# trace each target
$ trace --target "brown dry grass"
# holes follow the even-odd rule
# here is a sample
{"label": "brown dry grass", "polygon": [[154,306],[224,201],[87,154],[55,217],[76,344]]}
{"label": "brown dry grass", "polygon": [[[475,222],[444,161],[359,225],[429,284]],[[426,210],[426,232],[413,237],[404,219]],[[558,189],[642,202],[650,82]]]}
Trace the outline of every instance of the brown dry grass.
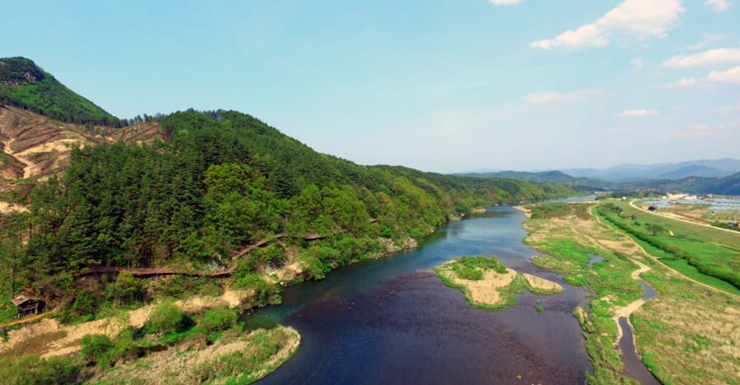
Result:
{"label": "brown dry grass", "polygon": [[[697,384],[724,385],[740,385],[740,299],[720,292],[684,276],[665,266],[650,255],[630,237],[596,219],[582,220],[575,218],[541,221],[533,224],[528,221],[526,226],[536,230],[533,236],[542,241],[558,237],[566,237],[586,246],[609,250],[626,255],[639,268],[632,272],[632,278],[640,277],[657,289],[660,294],[655,298],[644,303],[640,300],[614,309],[616,316],[631,314],[630,321],[634,326],[638,352],[664,383],[692,385]],[[610,296],[606,295],[600,300],[611,301]],[[583,317],[582,312],[577,315]]]}
{"label": "brown dry grass", "polygon": [[[85,335],[94,334],[102,334],[114,338],[125,328],[129,326],[139,328],[144,325],[155,305],[148,305],[138,309],[124,312],[117,316],[74,325],[62,325],[55,319],[45,319],[37,323],[31,324],[19,329],[10,331],[8,340],[0,343],[0,356],[13,352],[19,355],[39,355],[45,357],[67,356],[78,352],[80,348],[79,342]],[[178,301],[175,303],[189,313],[196,313],[220,306],[237,307],[253,293],[246,291],[226,290],[221,297],[211,297],[195,296],[183,301]],[[34,343],[33,348],[27,351],[22,347],[27,345],[29,341],[44,341],[44,343]]]}
{"label": "brown dry grass", "polygon": [[473,280],[461,279],[451,267],[455,260],[440,265],[433,271],[449,284],[462,290],[466,298],[472,305],[485,308],[496,309],[508,306],[512,300],[511,295],[507,291],[515,282],[518,277],[523,280],[528,289],[534,293],[546,295],[559,293],[564,290],[559,284],[542,278],[527,274],[519,273],[509,268],[506,273],[499,273],[493,270],[483,270],[483,278],[479,280]]}
{"label": "brown dry grass", "polygon": [[454,271],[442,269],[444,275],[455,284],[460,286],[465,287],[470,300],[475,303],[484,304],[492,306],[498,306],[502,304],[502,298],[500,289],[508,287],[514,280],[517,274],[515,270],[509,269],[504,275],[491,270],[484,272],[483,279],[478,281],[471,281],[458,278]]}
{"label": "brown dry grass", "polygon": [[[290,357],[296,350],[300,343],[300,336],[296,330],[292,328],[280,326],[267,331],[261,330],[254,331],[249,334],[240,336],[236,335],[224,336],[211,346],[186,344],[160,352],[156,352],[144,358],[129,364],[117,367],[113,370],[100,373],[89,382],[94,383],[106,384],[135,383],[145,385],[198,384],[202,383],[203,368],[215,367],[219,366],[219,361],[224,357],[238,353],[248,361],[259,353],[259,345],[264,338],[281,340],[281,345],[278,351],[262,362],[257,363],[256,367],[251,370],[250,379],[254,381],[265,376]],[[229,375],[208,383],[220,384],[229,380]]]}
{"label": "brown dry grass", "polygon": [[561,292],[564,290],[562,286],[556,283],[539,277],[524,273],[522,275],[529,286],[536,291],[549,292]]}

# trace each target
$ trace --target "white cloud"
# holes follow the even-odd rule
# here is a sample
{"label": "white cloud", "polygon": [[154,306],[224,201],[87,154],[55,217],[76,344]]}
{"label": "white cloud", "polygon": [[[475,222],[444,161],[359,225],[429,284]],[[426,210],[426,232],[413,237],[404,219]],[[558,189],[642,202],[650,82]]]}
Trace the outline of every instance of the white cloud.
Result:
{"label": "white cloud", "polygon": [[710,50],[694,55],[682,55],[674,56],[663,62],[663,67],[674,68],[684,68],[719,64],[736,62],[740,62],[740,49],[734,49],[720,48]]}
{"label": "white cloud", "polygon": [[667,84],[664,85],[665,88],[686,88],[695,86],[698,84],[698,80],[694,78],[683,78],[675,82]]}
{"label": "white cloud", "polygon": [[703,49],[707,47],[713,43],[724,40],[728,38],[728,34],[714,34],[704,33],[702,40],[696,43],[686,46],[686,49],[696,50]]}
{"label": "white cloud", "polygon": [[734,83],[740,83],[740,66],[738,66],[725,71],[713,71],[708,74],[707,80],[715,82]]}
{"label": "white cloud", "polygon": [[678,16],[685,11],[681,4],[680,0],[626,0],[594,22],[581,26],[575,30],[569,30],[554,38],[535,41],[529,45],[533,48],[547,49],[560,48],[575,48],[602,47],[608,45],[610,37],[615,34],[622,34],[632,36],[640,39],[650,37],[660,37],[665,36],[666,30],[678,20]]}
{"label": "white cloud", "polygon": [[644,59],[640,57],[638,57],[631,60],[631,62],[632,66],[638,69],[645,67],[646,63]]}
{"label": "white cloud", "polygon": [[491,3],[497,5],[497,6],[506,5],[514,5],[519,3],[523,1],[524,0],[490,0]]}
{"label": "white cloud", "polygon": [[603,93],[603,91],[599,89],[590,89],[586,90],[580,90],[569,92],[545,91],[540,91],[528,94],[523,97],[526,102],[535,104],[559,102],[569,102],[581,100],[587,97]]}
{"label": "white cloud", "polygon": [[707,0],[705,3],[706,6],[711,8],[719,12],[722,12],[726,10],[730,7],[731,3],[729,0]]}
{"label": "white cloud", "polygon": [[711,138],[719,135],[720,131],[726,127],[723,125],[716,128],[713,128],[707,125],[700,124],[691,126],[682,131],[670,132],[664,135],[664,137],[669,138],[676,139],[674,138],[692,139]]}
{"label": "white cloud", "polygon": [[628,110],[615,114],[616,117],[630,118],[635,117],[646,117],[659,115],[659,111],[654,109],[637,109],[633,110]]}

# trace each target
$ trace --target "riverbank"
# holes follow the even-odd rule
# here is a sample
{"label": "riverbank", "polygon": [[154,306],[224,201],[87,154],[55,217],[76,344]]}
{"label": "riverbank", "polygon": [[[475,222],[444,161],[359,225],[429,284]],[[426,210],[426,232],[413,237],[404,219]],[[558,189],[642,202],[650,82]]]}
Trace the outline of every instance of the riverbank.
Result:
{"label": "riverbank", "polygon": [[205,382],[211,384],[249,384],[262,379],[292,357],[297,350],[300,343],[300,336],[295,329],[281,326],[268,330],[257,330],[246,334],[235,332],[221,338],[211,345],[198,341],[152,354],[133,363],[119,366],[97,374],[86,383],[93,385],[113,385],[134,383],[144,385],[155,385],[173,383],[184,385],[197,385]]}
{"label": "riverbank", "polygon": [[282,326],[245,332],[242,324],[237,323],[237,309],[227,307],[229,297],[237,294],[228,293],[218,298],[199,298],[176,302],[168,300],[114,317],[70,326],[59,326],[52,318],[13,332],[3,344],[0,354],[4,364],[0,369],[0,377],[13,383],[88,384],[104,385],[127,384],[155,385],[173,383],[186,385],[211,384],[249,384],[266,376],[288,360],[297,351],[301,338],[295,329]]}
{"label": "riverbank", "polygon": [[[737,375],[740,371],[740,326],[739,322],[740,304],[735,298],[702,286],[670,270],[654,259],[633,239],[618,229],[599,222],[592,216],[576,216],[572,212],[547,218],[529,219],[524,226],[531,232],[526,240],[527,244],[548,255],[533,258],[532,263],[564,275],[567,282],[585,287],[589,293],[589,304],[574,311],[585,334],[588,351],[594,370],[589,383],[600,384],[632,384],[616,346],[621,334],[618,319],[625,318],[634,328],[634,337],[639,358],[661,382],[668,384],[738,384]],[[642,278],[659,292],[659,296],[647,302],[643,301],[643,289],[634,278]],[[592,255],[602,256],[604,261],[592,263]],[[583,204],[590,209],[594,204]]]}
{"label": "riverbank", "polygon": [[[404,252],[391,258],[368,261],[343,267],[320,281],[291,286],[281,293],[282,305],[257,309],[243,316],[249,327],[262,328],[281,323],[295,328],[304,336],[298,354],[270,376],[260,381],[258,385],[285,385],[351,383],[443,383],[451,385],[463,385],[495,381],[500,385],[535,384],[583,384],[590,368],[579,325],[570,313],[585,298],[582,290],[562,283],[558,276],[532,266],[528,259],[536,252],[521,242],[526,234],[522,227],[523,216],[509,207],[500,207],[442,227],[416,250]],[[522,292],[517,303],[503,311],[482,311],[469,305],[459,290],[445,285],[431,270],[458,255],[497,255],[500,261],[518,272],[533,274],[563,284],[565,293],[545,297]]]}
{"label": "riverbank", "polygon": [[446,285],[461,290],[470,305],[476,307],[489,310],[497,310],[509,307],[516,303],[520,291],[527,290],[535,294],[546,295],[557,294],[564,291],[563,287],[554,282],[528,274],[520,273],[507,267],[493,256],[489,258],[479,256],[475,257],[463,257],[445,263],[434,268],[434,272]]}
{"label": "riverbank", "polygon": [[[35,355],[45,358],[70,356],[79,352],[82,347],[80,342],[87,335],[95,334],[115,338],[126,328],[134,328],[139,329],[143,327],[158,304],[154,303],[133,310],[121,311],[109,317],[81,323],[68,325],[61,324],[57,319],[47,318],[20,328],[8,331],[6,340],[0,342],[0,357],[18,355]],[[175,301],[176,305],[191,314],[198,314],[210,309],[221,307],[236,308],[241,305],[244,300],[255,294],[250,291],[227,290],[220,296],[194,296],[184,300]]]}

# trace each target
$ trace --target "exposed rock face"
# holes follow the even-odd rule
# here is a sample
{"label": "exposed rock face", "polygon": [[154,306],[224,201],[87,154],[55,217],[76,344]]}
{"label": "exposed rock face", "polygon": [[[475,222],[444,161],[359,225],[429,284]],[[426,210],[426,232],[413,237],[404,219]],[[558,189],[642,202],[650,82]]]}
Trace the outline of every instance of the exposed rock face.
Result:
{"label": "exposed rock face", "polygon": [[385,238],[378,238],[377,240],[385,250],[386,253],[395,253],[400,251],[418,248],[418,241],[413,238],[407,238],[402,241],[400,245],[394,243],[391,239]]}
{"label": "exposed rock face", "polygon": [[414,249],[418,248],[418,242],[416,239],[412,238],[408,238],[403,241],[402,245],[402,249],[406,249],[406,250],[410,249]]}

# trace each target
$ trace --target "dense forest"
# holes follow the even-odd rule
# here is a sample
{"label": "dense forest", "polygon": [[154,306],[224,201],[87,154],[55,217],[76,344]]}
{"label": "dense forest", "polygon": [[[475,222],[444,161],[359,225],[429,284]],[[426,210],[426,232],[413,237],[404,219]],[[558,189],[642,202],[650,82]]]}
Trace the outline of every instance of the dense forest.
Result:
{"label": "dense forest", "polygon": [[[231,111],[196,112],[190,111],[120,120],[66,87],[27,58],[0,59],[0,104],[18,106],[60,121],[113,127],[154,120],[164,139],[145,144],[108,143],[73,150],[63,175],[43,181],[22,181],[22,193],[2,192],[29,210],[0,216],[0,303],[23,291],[41,297],[54,306],[62,304],[64,320],[94,314],[103,303],[122,305],[144,300],[153,292],[175,295],[209,281],[181,276],[162,287],[145,286],[128,272],[111,275],[119,269],[155,268],[198,276],[227,270],[231,286],[254,289],[258,302],[274,301],[278,281],[268,273],[289,263],[296,267],[301,279],[319,279],[334,268],[419,241],[446,221],[486,205],[538,200],[573,193],[569,186],[504,179],[469,178],[422,172],[404,167],[362,166],[315,151],[249,115]],[[13,307],[0,305],[0,319],[7,318]],[[108,272],[90,280],[83,278],[100,270]]]}
{"label": "dense forest", "polygon": [[8,105],[23,108],[64,122],[84,124],[120,126],[124,123],[95,104],[67,88],[51,75],[40,68],[30,59],[19,57],[12,58],[0,58],[0,105]]}
{"label": "dense forest", "polygon": [[[285,258],[284,247],[267,247],[236,261],[231,253],[259,241],[282,233],[289,245],[301,251],[300,259],[308,277],[319,278],[333,268],[384,250],[380,240],[420,239],[453,216],[486,205],[538,200],[573,192],[568,187],[511,180],[456,177],[388,166],[364,166],[317,152],[248,115],[232,111],[198,112],[192,110],[169,115],[160,120],[167,140],[139,146],[116,143],[76,149],[63,176],[36,185],[30,197],[29,213],[3,217],[2,270],[8,274],[3,292],[11,293],[21,286],[33,287],[36,293],[50,297],[67,295],[76,275],[85,272],[90,266],[157,267],[167,266],[187,269],[212,270],[241,263],[236,275],[243,278],[242,286],[259,286],[253,275],[261,265],[279,266]],[[310,243],[303,238],[318,240]]]}

